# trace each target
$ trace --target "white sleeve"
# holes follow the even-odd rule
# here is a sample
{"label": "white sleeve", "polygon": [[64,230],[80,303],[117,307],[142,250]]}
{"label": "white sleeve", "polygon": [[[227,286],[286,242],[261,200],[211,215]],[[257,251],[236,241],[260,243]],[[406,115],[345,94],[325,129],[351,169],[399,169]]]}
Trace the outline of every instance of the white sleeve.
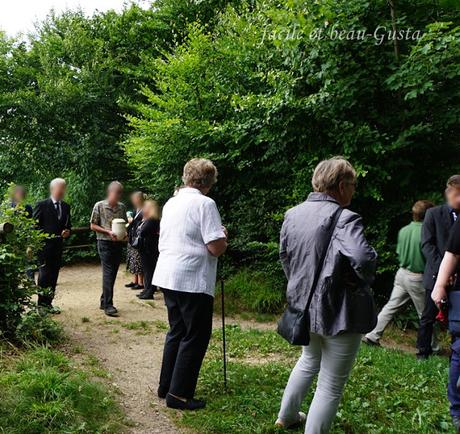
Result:
{"label": "white sleeve", "polygon": [[210,200],[203,203],[201,208],[200,223],[201,233],[204,243],[207,244],[211,242],[219,239],[226,238],[225,234],[223,230],[222,225],[221,218],[215,202]]}

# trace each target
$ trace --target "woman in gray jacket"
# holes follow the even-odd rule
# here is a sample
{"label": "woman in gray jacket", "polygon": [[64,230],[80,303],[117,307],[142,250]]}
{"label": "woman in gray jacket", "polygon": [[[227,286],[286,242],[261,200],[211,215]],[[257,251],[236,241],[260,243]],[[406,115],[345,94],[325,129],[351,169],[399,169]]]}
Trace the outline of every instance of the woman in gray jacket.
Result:
{"label": "woman in gray jacket", "polygon": [[[313,292],[309,309],[310,327],[310,344],[304,347],[301,355],[291,374],[284,393],[276,425],[285,428],[306,421],[305,434],[321,434],[329,432],[339,404],[344,388],[358,351],[362,335],[372,329],[376,322],[375,306],[369,289],[374,277],[377,254],[365,239],[362,220],[359,215],[347,209],[343,209],[331,238],[317,285],[312,289],[314,275],[321,257],[321,240],[319,236],[330,223],[338,207],[347,207],[350,203],[356,187],[356,172],[350,163],[341,156],[320,162],[314,172],[312,180],[313,191],[305,202],[289,210],[286,214],[281,233],[280,255],[284,271],[288,280],[287,295],[288,304],[298,310],[305,310],[311,291]],[[300,411],[301,404],[317,374],[318,378],[316,391],[307,416]]]}

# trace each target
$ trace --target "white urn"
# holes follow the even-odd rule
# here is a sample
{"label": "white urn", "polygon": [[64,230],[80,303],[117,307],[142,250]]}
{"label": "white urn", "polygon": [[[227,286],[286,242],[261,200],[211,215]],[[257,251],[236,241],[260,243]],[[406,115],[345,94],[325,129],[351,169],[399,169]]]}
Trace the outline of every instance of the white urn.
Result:
{"label": "white urn", "polygon": [[121,241],[125,239],[127,235],[126,225],[126,221],[120,218],[116,218],[112,220],[112,231],[116,236],[119,241]]}

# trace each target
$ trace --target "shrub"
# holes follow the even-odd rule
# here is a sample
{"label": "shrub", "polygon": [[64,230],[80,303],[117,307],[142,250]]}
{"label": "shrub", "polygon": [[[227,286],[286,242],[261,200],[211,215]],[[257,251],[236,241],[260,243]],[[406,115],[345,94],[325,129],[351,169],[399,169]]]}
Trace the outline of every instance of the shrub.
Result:
{"label": "shrub", "polygon": [[28,308],[32,308],[31,299],[33,294],[37,293],[37,288],[34,282],[26,276],[26,270],[32,266],[32,260],[42,246],[45,235],[35,229],[33,220],[28,217],[24,209],[20,206],[12,210],[8,194],[0,205],[0,223],[9,222],[14,225],[14,231],[0,239],[0,337],[14,338],[17,326],[21,323],[21,317]]}
{"label": "shrub", "polygon": [[[282,309],[285,298],[284,294],[285,288],[283,280],[269,272],[257,271],[247,268],[237,272],[226,281],[225,285],[226,305],[226,309],[228,313],[239,313],[242,311],[247,311],[257,313],[278,313]],[[218,300],[220,297],[220,287],[218,287],[217,294]],[[219,301],[215,304],[219,307]]]}
{"label": "shrub", "polygon": [[[137,179],[162,199],[168,198],[187,158],[199,155],[214,159],[219,171],[219,180],[211,194],[215,197],[229,231],[236,261],[244,258],[251,243],[277,243],[284,210],[306,199],[311,189],[310,180],[313,169],[320,159],[339,154],[348,157],[357,170],[360,182],[352,207],[363,215],[369,238],[379,253],[379,273],[392,272],[396,264],[394,246],[398,229],[410,219],[408,212],[413,201],[424,197],[440,201],[445,178],[458,170],[458,146],[460,106],[459,79],[460,13],[432,0],[406,0],[397,2],[398,29],[418,29],[425,36],[399,42],[399,55],[395,56],[394,41],[388,36],[379,45],[372,37],[352,40],[335,37],[333,31],[366,29],[371,33],[382,26],[392,29],[389,2],[362,0],[327,0],[316,2],[296,0],[268,0],[247,3],[247,7],[228,8],[214,29],[194,25],[186,42],[153,63],[151,71],[155,86],[143,90],[147,102],[137,106],[137,113],[129,118],[132,128],[126,143],[127,155]],[[324,37],[314,38],[314,32],[323,32]]]}
{"label": "shrub", "polygon": [[21,321],[16,329],[16,339],[24,343],[47,344],[55,344],[61,342],[63,335],[63,330],[60,324],[55,321],[48,316],[35,311],[30,311],[22,317]]}

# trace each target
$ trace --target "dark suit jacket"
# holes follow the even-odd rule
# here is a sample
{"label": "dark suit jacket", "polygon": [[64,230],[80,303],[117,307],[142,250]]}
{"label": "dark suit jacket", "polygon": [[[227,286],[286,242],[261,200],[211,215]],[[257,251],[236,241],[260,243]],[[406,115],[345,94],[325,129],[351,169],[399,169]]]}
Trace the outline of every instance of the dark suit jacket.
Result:
{"label": "dark suit jacket", "polygon": [[451,229],[454,222],[448,206],[445,204],[427,210],[423,224],[421,238],[422,250],[426,260],[426,264],[423,279],[424,287],[428,290],[432,290],[434,285],[445,250]]}
{"label": "dark suit jacket", "polygon": [[58,214],[51,198],[38,202],[33,211],[33,217],[37,222],[37,227],[45,233],[50,235],[54,235],[60,237],[63,230],[67,229],[71,230],[70,205],[63,201],[61,203],[61,219],[58,219]]}
{"label": "dark suit jacket", "polygon": [[128,226],[127,228],[128,238],[128,242],[131,246],[133,244],[134,240],[137,235],[137,231],[143,219],[143,215],[142,211],[139,211],[134,217],[132,221]]}

